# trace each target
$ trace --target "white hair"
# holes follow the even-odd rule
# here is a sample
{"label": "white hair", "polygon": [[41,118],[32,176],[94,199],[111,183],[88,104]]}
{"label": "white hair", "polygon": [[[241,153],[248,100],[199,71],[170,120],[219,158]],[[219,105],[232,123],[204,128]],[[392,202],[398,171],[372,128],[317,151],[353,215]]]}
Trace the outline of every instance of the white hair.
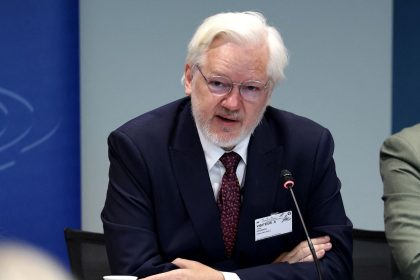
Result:
{"label": "white hair", "polygon": [[[204,20],[202,24],[197,29],[188,46],[188,51],[186,59],[186,64],[192,65],[203,63],[205,58],[204,55],[209,48],[212,42],[217,38],[223,37],[234,42],[241,43],[253,44],[257,45],[266,44],[269,50],[269,61],[267,67],[267,75],[275,84],[279,81],[284,78],[284,69],[288,63],[288,57],[287,50],[279,33],[274,27],[267,25],[265,17],[261,13],[249,11],[247,12],[221,13],[211,16]],[[182,81],[183,83],[185,78],[183,75]]]}
{"label": "white hair", "polygon": [[24,280],[28,279],[35,280],[72,280],[74,279],[58,261],[48,254],[35,247],[25,244],[13,242],[0,242],[0,280]]}

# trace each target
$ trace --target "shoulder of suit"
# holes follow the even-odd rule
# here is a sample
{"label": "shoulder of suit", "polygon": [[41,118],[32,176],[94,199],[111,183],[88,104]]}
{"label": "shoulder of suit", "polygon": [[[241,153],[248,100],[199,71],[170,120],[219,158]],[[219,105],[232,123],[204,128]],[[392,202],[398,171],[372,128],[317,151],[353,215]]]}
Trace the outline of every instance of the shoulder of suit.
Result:
{"label": "shoulder of suit", "polygon": [[294,128],[298,128],[298,126],[311,127],[315,129],[322,129],[322,130],[326,129],[325,127],[313,120],[308,118],[288,111],[275,108],[271,106],[268,106],[266,112],[265,116],[268,120],[273,119],[278,121],[287,123],[290,126],[297,126]]}
{"label": "shoulder of suit", "polygon": [[384,145],[394,146],[397,145],[402,146],[406,146],[415,153],[420,154],[420,123],[413,126],[405,128],[399,132],[392,135],[387,139],[385,140]]}
{"label": "shoulder of suit", "polygon": [[404,138],[411,142],[419,142],[420,144],[420,123],[413,126],[406,128],[405,128],[400,132],[396,134],[400,137]]}
{"label": "shoulder of suit", "polygon": [[164,105],[142,114],[128,121],[119,127],[117,130],[126,130],[139,129],[150,128],[166,124],[175,120],[177,115],[186,108],[190,106],[190,97],[185,97]]}

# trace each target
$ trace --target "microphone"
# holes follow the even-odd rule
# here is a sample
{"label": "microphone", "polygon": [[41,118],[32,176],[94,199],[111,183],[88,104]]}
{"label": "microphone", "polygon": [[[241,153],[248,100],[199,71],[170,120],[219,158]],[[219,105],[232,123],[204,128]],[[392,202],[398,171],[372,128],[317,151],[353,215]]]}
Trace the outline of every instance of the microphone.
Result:
{"label": "microphone", "polygon": [[282,186],[286,189],[290,190],[293,200],[299,216],[302,225],[306,236],[307,242],[311,252],[317,270],[318,278],[320,280],[322,280],[322,275],[320,266],[318,258],[317,258],[313,244],[310,238],[308,233],[302,216],[296,199],[293,190],[293,188],[295,184],[293,177],[290,171],[286,170],[282,170],[281,173],[281,178]]}

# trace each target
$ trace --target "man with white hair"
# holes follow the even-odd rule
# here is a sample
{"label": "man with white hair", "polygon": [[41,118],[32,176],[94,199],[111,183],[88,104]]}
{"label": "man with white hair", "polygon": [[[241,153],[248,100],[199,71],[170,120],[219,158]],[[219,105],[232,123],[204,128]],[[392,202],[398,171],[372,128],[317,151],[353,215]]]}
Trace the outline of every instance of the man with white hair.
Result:
{"label": "man with white hair", "polygon": [[352,275],[352,225],[345,213],[340,193],[340,182],[336,175],[333,154],[334,145],[330,132],[325,128],[305,118],[268,106],[274,86],[284,77],[283,71],[288,62],[287,51],[277,30],[269,25],[261,14],[253,12],[223,13],[208,17],[197,30],[189,44],[183,78],[186,97],[149,112],[130,121],[111,133],[108,140],[110,164],[108,191],[102,218],[112,273],[137,275],[149,280],[174,279],[316,279],[316,270],[290,193],[281,186],[281,170],[288,169],[293,173],[297,186],[295,191],[325,279],[350,279]]}

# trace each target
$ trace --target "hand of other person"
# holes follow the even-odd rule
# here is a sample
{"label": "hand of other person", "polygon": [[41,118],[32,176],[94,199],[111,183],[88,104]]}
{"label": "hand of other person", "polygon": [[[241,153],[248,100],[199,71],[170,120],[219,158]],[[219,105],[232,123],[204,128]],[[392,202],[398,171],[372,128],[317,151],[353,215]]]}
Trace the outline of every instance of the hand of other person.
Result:
{"label": "hand of other person", "polygon": [[158,274],[141,279],[145,280],[224,280],[224,277],[222,273],[210,267],[196,261],[189,260],[180,258],[176,258],[172,263],[180,268],[175,270]]}
{"label": "hand of other person", "polygon": [[[272,263],[287,262],[291,264],[298,262],[308,262],[313,261],[313,257],[310,251],[307,241],[306,240],[299,243],[292,251],[283,253]],[[311,239],[318,259],[321,259],[325,254],[328,251],[332,248],[332,244],[330,242],[330,236],[324,236],[320,237]]]}

